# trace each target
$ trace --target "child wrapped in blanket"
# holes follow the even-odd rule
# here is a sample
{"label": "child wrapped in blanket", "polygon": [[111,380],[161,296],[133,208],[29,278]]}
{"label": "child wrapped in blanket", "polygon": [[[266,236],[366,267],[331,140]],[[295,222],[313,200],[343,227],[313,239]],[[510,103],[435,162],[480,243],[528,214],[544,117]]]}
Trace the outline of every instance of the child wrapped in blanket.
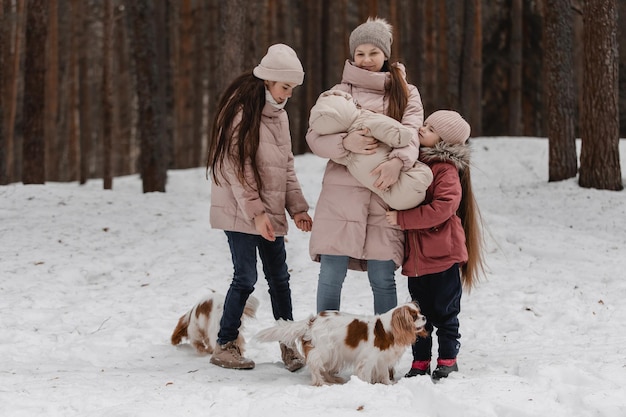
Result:
{"label": "child wrapped in blanket", "polygon": [[364,186],[379,196],[392,208],[398,210],[408,209],[418,205],[424,201],[426,190],[432,182],[433,176],[429,167],[418,160],[412,168],[401,172],[398,182],[393,185],[386,190],[382,190],[374,186],[376,179],[371,173],[379,164],[387,160],[392,148],[408,146],[413,133],[411,129],[392,118],[385,115],[359,108],[350,94],[339,90],[330,90],[321,94],[310,112],[309,127],[319,134],[323,135],[354,131],[367,128],[371,136],[380,142],[374,154],[365,154],[349,153],[344,157],[331,159],[336,163],[346,166],[351,175]]}

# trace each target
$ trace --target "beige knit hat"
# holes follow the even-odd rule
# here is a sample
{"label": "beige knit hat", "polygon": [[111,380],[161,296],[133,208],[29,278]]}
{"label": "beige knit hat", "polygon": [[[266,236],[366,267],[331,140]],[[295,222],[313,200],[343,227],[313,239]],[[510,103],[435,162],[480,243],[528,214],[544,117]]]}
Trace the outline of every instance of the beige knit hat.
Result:
{"label": "beige knit hat", "polygon": [[471,132],[470,125],[466,122],[460,114],[454,111],[444,110],[434,111],[425,121],[424,124],[429,124],[441,138],[445,142],[449,144],[464,144],[469,137]]}
{"label": "beige knit hat", "polygon": [[352,58],[354,58],[355,49],[360,45],[367,44],[373,44],[382,50],[386,58],[389,59],[391,55],[391,47],[393,40],[392,27],[384,18],[373,18],[369,17],[367,21],[353,30],[349,39],[349,47]]}
{"label": "beige knit hat", "polygon": [[259,65],[253,69],[253,74],[258,78],[268,81],[273,81],[282,82],[300,85],[303,83],[304,75],[303,67],[294,50],[290,47],[284,44],[274,44],[268,48],[266,55],[262,59]]}

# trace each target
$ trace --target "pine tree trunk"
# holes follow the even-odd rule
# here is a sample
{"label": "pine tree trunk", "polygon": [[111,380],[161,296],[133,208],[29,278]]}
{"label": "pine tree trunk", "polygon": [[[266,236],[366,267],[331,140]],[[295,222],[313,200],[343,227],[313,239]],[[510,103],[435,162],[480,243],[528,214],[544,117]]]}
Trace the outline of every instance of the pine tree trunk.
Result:
{"label": "pine tree trunk", "polygon": [[460,63],[461,38],[459,25],[458,0],[446,0],[447,29],[446,33],[447,39],[447,65],[448,69],[446,87],[446,100],[448,108],[456,110],[460,109],[460,76],[461,72]]}
{"label": "pine tree trunk", "polygon": [[246,9],[246,2],[243,0],[231,0],[219,2],[219,8],[220,22],[218,34],[218,39],[222,39],[221,46],[218,50],[218,70],[220,75],[218,80],[219,90],[220,94],[234,79],[246,70],[244,66],[246,47],[246,41],[244,37],[245,31],[245,13],[241,12]]}
{"label": "pine tree trunk", "polygon": [[546,86],[544,102],[546,106],[547,135],[549,140],[549,181],[558,181],[577,176],[577,159],[574,126],[574,119],[576,100],[574,92],[573,53],[573,24],[570,0],[546,0],[544,28],[544,41],[545,48],[544,75]]}
{"label": "pine tree trunk", "polygon": [[[207,67],[207,123],[207,132],[211,132],[213,126],[213,122],[217,110],[216,109],[222,89],[221,85],[218,80],[221,75],[219,69],[220,38],[219,19],[219,4],[220,0],[208,0],[208,15],[210,20],[206,22],[209,29],[207,51],[208,58]],[[207,154],[203,154],[203,165],[207,160]],[[208,139],[206,145],[208,149]]]}
{"label": "pine tree trunk", "polygon": [[7,167],[6,145],[8,141],[5,132],[5,112],[4,110],[6,105],[5,88],[5,80],[6,68],[8,45],[7,27],[9,27],[9,23],[5,17],[4,8],[4,2],[0,0],[0,185],[8,184]]}
{"label": "pine tree trunk", "polygon": [[617,12],[615,0],[597,0],[585,2],[584,17],[584,33],[583,37],[584,49],[583,102],[581,116],[581,134],[582,144],[580,162],[579,183],[581,187],[614,190],[623,190],[619,154],[618,74],[617,27]]}
{"label": "pine tree trunk", "polygon": [[522,110],[522,67],[523,33],[522,29],[523,17],[523,0],[512,0],[511,15],[511,20],[512,24],[511,29],[510,64],[509,112],[509,130],[508,134],[512,136],[521,136],[523,133]]}
{"label": "pine tree trunk", "polygon": [[163,116],[164,110],[164,98],[163,89],[159,87],[159,77],[158,66],[153,63],[158,62],[155,17],[151,0],[129,0],[126,4],[132,30],[133,55],[135,60],[136,86],[138,100],[139,114],[138,128],[141,141],[140,169],[144,193],[151,192],[165,192],[168,161],[166,150]]}
{"label": "pine tree trunk", "polygon": [[64,143],[58,136],[57,131],[57,121],[60,97],[59,92],[59,25],[58,0],[48,0],[48,27],[46,59],[45,90],[45,104],[44,135],[46,147],[46,178],[53,181],[61,181],[61,166],[62,150]]}
{"label": "pine tree trunk", "polygon": [[113,178],[112,167],[112,148],[113,118],[112,65],[113,21],[113,0],[104,0],[103,44],[103,58],[102,81],[101,89],[102,101],[103,157],[103,189],[112,189]]}
{"label": "pine tree trunk", "polygon": [[193,157],[192,136],[193,130],[192,119],[193,113],[192,109],[194,92],[192,87],[193,71],[193,46],[194,41],[193,26],[193,12],[191,0],[184,0],[179,3],[178,25],[175,26],[179,38],[177,54],[175,60],[177,66],[175,86],[176,142],[173,165],[176,168],[191,168]]}
{"label": "pine tree trunk", "polygon": [[136,172],[136,162],[138,158],[137,147],[138,142],[133,134],[136,117],[136,113],[134,110],[134,98],[131,69],[130,51],[128,41],[128,32],[127,25],[123,23],[125,11],[117,7],[115,17],[119,24],[114,25],[115,33],[115,40],[116,48],[114,48],[116,68],[115,74],[119,74],[114,79],[117,97],[115,109],[116,119],[119,152],[122,156],[116,161],[115,170],[119,175],[127,175]]}
{"label": "pine tree trunk", "polygon": [[308,111],[315,103],[320,93],[313,85],[322,85],[323,70],[322,57],[322,52],[319,40],[319,33],[322,32],[322,4],[319,2],[306,2],[304,5],[305,14],[309,17],[304,24],[304,31],[303,47],[301,51],[297,51],[303,62],[305,74],[305,79],[304,86],[298,88],[304,90],[299,92],[300,104],[299,113],[303,115],[301,129],[293,133],[292,141],[294,154],[305,153],[308,149],[305,137],[308,126]]}
{"label": "pine tree trunk", "polygon": [[481,0],[465,0],[464,19],[463,72],[461,87],[461,112],[471,126],[472,136],[482,136],[482,41],[481,18]]}
{"label": "pine tree trunk", "polygon": [[10,74],[8,75],[7,100],[8,111],[7,118],[5,122],[6,130],[6,148],[7,162],[6,171],[9,182],[17,180],[21,170],[20,159],[15,150],[15,129],[18,100],[18,87],[19,81],[22,77],[20,70],[20,65],[22,54],[25,22],[24,15],[26,0],[17,0],[14,23],[13,38],[13,52],[10,59]]}
{"label": "pine tree trunk", "polygon": [[91,96],[89,87],[90,83],[88,67],[89,63],[88,58],[88,49],[90,46],[89,37],[90,33],[89,28],[89,20],[83,0],[73,0],[72,8],[75,10],[75,28],[77,28],[78,44],[78,63],[79,107],[80,161],[79,180],[80,184],[85,184],[90,176],[90,164],[92,144],[92,127],[93,125],[91,113]]}
{"label": "pine tree trunk", "polygon": [[190,167],[194,167],[201,166],[203,162],[204,151],[203,130],[204,124],[206,89],[206,64],[207,60],[206,49],[206,41],[208,29],[206,25],[207,17],[207,4],[201,1],[196,7],[193,20],[194,30],[194,50],[192,51],[193,57],[193,87],[192,89],[194,93],[192,105],[192,129],[191,133],[192,141]]}
{"label": "pine tree trunk", "polygon": [[22,180],[24,184],[43,184],[45,180],[45,141],[44,137],[45,99],[45,50],[47,26],[47,0],[29,0],[27,8],[26,25],[26,32],[24,98],[23,118],[24,122],[23,157]]}

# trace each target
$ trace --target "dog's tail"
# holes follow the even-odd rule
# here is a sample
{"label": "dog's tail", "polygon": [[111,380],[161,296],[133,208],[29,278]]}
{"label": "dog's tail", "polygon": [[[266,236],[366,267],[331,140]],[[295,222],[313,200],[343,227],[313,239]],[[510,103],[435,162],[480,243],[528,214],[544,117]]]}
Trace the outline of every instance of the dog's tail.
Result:
{"label": "dog's tail", "polygon": [[289,344],[293,344],[305,336],[309,329],[312,318],[299,321],[289,321],[281,319],[277,321],[275,326],[259,331],[254,338],[262,342],[268,342],[277,341]]}
{"label": "dog's tail", "polygon": [[255,297],[251,295],[250,295],[245,305],[243,315],[248,317],[253,318],[256,316],[256,312],[258,308],[259,304],[259,300]]}
{"label": "dog's tail", "polygon": [[190,311],[180,317],[177,325],[174,330],[171,337],[171,341],[172,345],[176,345],[180,344],[183,339],[188,337],[188,326],[189,324],[191,311]]}

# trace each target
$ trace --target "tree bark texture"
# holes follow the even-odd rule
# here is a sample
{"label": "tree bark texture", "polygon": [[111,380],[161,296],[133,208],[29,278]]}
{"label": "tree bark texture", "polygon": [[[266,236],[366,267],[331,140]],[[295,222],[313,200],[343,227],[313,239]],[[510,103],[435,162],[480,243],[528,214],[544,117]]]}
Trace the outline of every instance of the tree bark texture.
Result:
{"label": "tree bark texture", "polygon": [[466,119],[470,125],[472,131],[471,135],[475,137],[482,135],[482,48],[481,12],[481,4],[480,0],[465,0],[464,19],[463,68],[461,82],[461,113]]}
{"label": "tree bark texture", "polygon": [[164,101],[158,85],[159,77],[157,62],[156,28],[153,8],[151,0],[130,0],[126,3],[129,13],[130,24],[133,30],[133,53],[135,61],[135,69],[139,119],[138,126],[141,142],[140,169],[144,193],[149,192],[165,192],[166,174],[168,162],[166,154],[163,127],[163,115]]}
{"label": "tree bark texture", "polygon": [[522,121],[522,74],[523,70],[522,66],[523,36],[522,30],[523,20],[523,0],[512,0],[511,17],[511,24],[510,74],[509,105],[509,133],[514,136],[519,136],[523,134]]}
{"label": "tree bark texture", "polygon": [[581,114],[581,137],[582,143],[580,161],[579,184],[583,187],[612,190],[623,190],[619,153],[618,75],[617,26],[617,10],[615,0],[595,0],[585,2],[584,15],[584,64],[583,87],[583,108]]}
{"label": "tree bark texture", "polygon": [[5,111],[4,111],[6,104],[5,89],[6,71],[5,66],[7,62],[8,40],[7,32],[6,28],[10,27],[4,11],[4,2],[0,0],[0,185],[4,185],[9,183],[9,179],[7,173],[7,156],[6,149],[8,141],[5,133]]}
{"label": "tree bark texture", "polygon": [[45,100],[45,50],[47,30],[47,0],[29,0],[27,5],[26,26],[24,101],[23,111],[24,115],[23,162],[22,180],[24,184],[45,184],[45,142],[44,138]]}
{"label": "tree bark texture", "polygon": [[46,179],[54,181],[59,181],[61,177],[60,173],[62,168],[59,164],[60,156],[63,152],[63,147],[66,142],[60,140],[57,130],[57,119],[59,111],[59,27],[58,0],[48,0],[48,31],[46,48],[45,97],[45,106],[44,133],[46,160],[45,164],[46,168]]}
{"label": "tree bark texture", "polygon": [[18,87],[23,74],[20,70],[20,66],[23,48],[25,25],[25,8],[26,0],[17,0],[14,15],[10,41],[13,45],[11,53],[7,52],[7,58],[10,62],[9,67],[9,73],[7,74],[6,103],[7,112],[4,126],[6,134],[6,145],[5,154],[7,155],[6,172],[7,178],[14,182],[21,178],[22,162],[22,154],[14,149],[18,149],[18,139],[15,134],[15,127],[17,115],[18,99]]}
{"label": "tree bark texture", "polygon": [[570,0],[546,0],[544,31],[546,58],[544,64],[545,94],[547,134],[549,141],[549,181],[558,181],[574,177],[577,173],[577,157],[574,126],[574,120],[576,101],[574,91],[573,51],[573,20]]}
{"label": "tree bark texture", "polygon": [[112,155],[113,153],[112,147],[113,139],[113,103],[112,78],[112,57],[113,27],[114,23],[113,18],[113,0],[104,0],[104,16],[103,57],[102,86],[101,85],[102,105],[102,122],[103,132],[102,136],[103,148],[103,189],[113,189]]}

